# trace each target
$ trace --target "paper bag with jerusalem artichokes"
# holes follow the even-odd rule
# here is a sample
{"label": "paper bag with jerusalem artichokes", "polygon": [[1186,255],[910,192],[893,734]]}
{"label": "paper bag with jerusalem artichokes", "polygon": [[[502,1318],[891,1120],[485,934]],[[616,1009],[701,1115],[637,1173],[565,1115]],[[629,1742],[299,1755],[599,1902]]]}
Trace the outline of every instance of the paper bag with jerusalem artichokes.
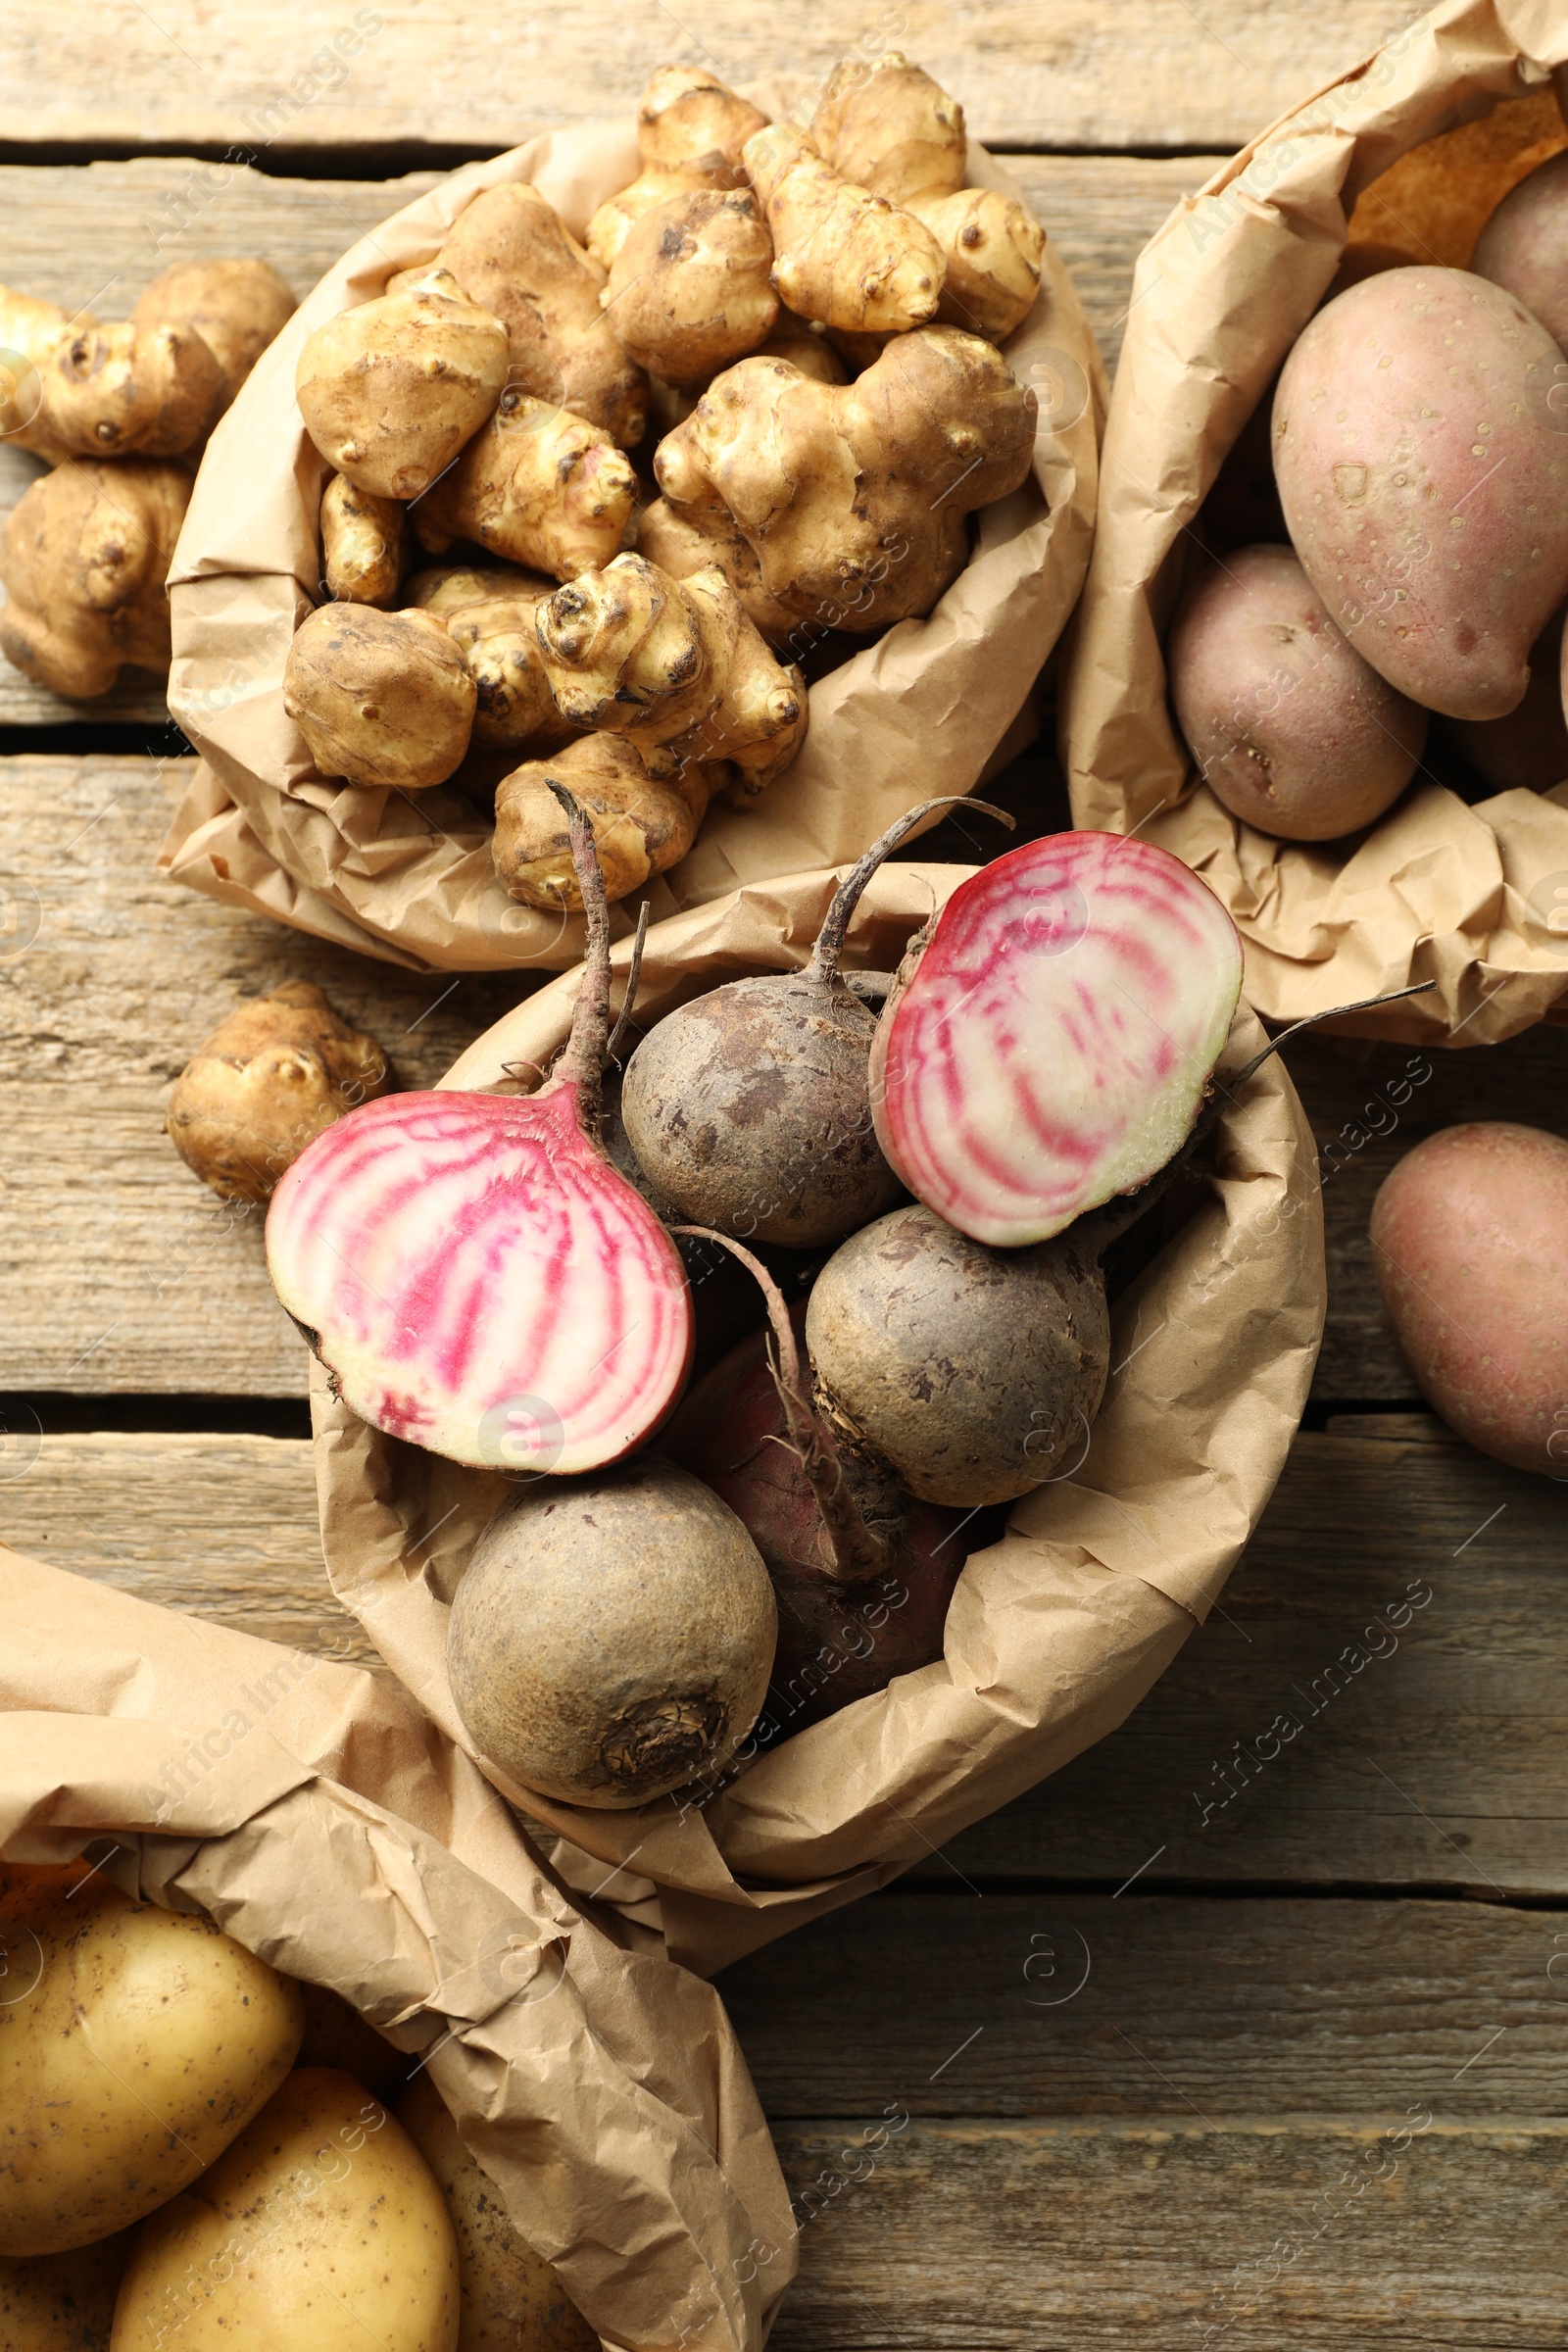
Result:
{"label": "paper bag with jerusalem artichokes", "polygon": [[[1277,840],[1234,816],[1196,775],[1167,705],[1164,644],[1173,612],[1212,537],[1200,509],[1250,417],[1270,401],[1273,377],[1333,280],[1347,242],[1395,249],[1402,259],[1466,270],[1487,215],[1531,169],[1568,142],[1557,104],[1568,69],[1568,13],[1554,0],[1447,0],[1401,29],[1379,52],[1271,126],[1171,215],[1141,255],[1103,448],[1096,549],[1080,612],[1064,700],[1066,755],[1076,822],[1156,841],[1200,871],[1230,909],[1246,941],[1249,995],[1270,1018],[1287,1021],[1432,978],[1434,992],[1345,1024],[1363,1035],[1466,1045],[1495,1042],[1541,1019],[1568,1019],[1568,780],[1547,791],[1497,790],[1470,805],[1422,767],[1387,815],[1342,842]],[[1399,565],[1359,592],[1370,609],[1385,610],[1403,593]],[[1555,435],[1568,428],[1557,388],[1545,385],[1538,424]]]}
{"label": "paper bag with jerusalem artichokes", "polygon": [[757,2352],[794,2266],[794,2229],[778,2165],[732,2031],[715,1994],[619,1921],[613,1937],[549,1875],[533,1842],[466,1757],[387,1679],[153,1605],[0,1548],[6,1638],[0,1652],[0,1855],[17,1863],[62,1863],[84,1853],[128,1894],[207,1917],[283,1973],[337,1992],[406,2054],[403,2077],[426,2070],[512,2216],[606,2343],[633,2352]]}
{"label": "paper bag with jerusalem artichokes", "polygon": [[[1307,1394],[1325,1310],[1321,1217],[1309,1129],[1278,1060],[1267,1062],[1223,1113],[1204,1201],[1112,1307],[1111,1380],[1083,1462],[1012,1506],[1006,1536],[967,1559],[948,1611],[943,1656],[750,1758],[728,1787],[704,1786],[622,1812],[555,1802],[490,1774],[521,1815],[557,1835],[552,1866],[568,1882],[662,1935],[671,1956],[705,1973],[888,1881],[956,1833],[1061,1766],[1123,1721],[1205,1614],[1254,1529],[1282,1467]],[[467,1746],[446,1669],[449,1607],[481,1528],[515,1489],[503,1472],[467,1469],[373,1430],[333,1397],[317,1366],[312,1396],[324,1550],[334,1589],[449,1740]],[[744,973],[800,969],[808,960],[840,876],[822,871],[754,885],[650,930],[637,1004],[641,1023]],[[972,868],[888,863],[871,879],[850,932],[846,967],[893,969],[918,927]],[[546,1068],[564,1041],[580,975],[561,976],[477,1040],[442,1084],[514,1091],[522,1067]],[[1220,1082],[1263,1043],[1255,1015],[1242,1005],[1218,1071]],[[629,942],[614,950],[619,1001]]]}
{"label": "paper bag with jerusalem artichokes", "polygon": [[[272,346],[209,447],[171,577],[174,647],[171,706],[203,757],[160,857],[163,869],[206,892],[406,966],[442,969],[568,968],[582,953],[582,922],[514,903],[495,878],[488,826],[475,803],[443,786],[415,795],[321,782],[282,703],[283,662],[295,631],[319,596],[318,509],[328,469],[304,431],[293,389],[302,345],[324,320],[381,293],[394,271],[430,260],[469,197],[504,182],[530,180],[580,240],[593,211],[640,169],[631,117],[552,131],[451,177],[365,236],[316,287]],[[1020,489],[974,516],[971,559],[926,618],[900,621],[809,688],[809,726],[801,754],[757,803],[739,810],[713,805],[688,857],[649,887],[655,918],[720,897],[743,882],[857,857],[898,813],[931,796],[971,791],[1018,716],[1077,600],[1089,563],[1105,373],[1073,285],[1048,238],[1039,299],[1003,347],[1010,368],[1040,404],[1031,474]],[[774,117],[815,94],[799,76],[747,87],[744,94]],[[1021,193],[973,141],[966,168],[970,184]]]}

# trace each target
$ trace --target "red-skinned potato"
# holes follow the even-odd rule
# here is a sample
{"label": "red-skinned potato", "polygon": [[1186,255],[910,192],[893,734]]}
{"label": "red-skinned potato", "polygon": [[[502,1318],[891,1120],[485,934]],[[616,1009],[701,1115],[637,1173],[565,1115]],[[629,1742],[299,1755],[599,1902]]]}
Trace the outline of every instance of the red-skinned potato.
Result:
{"label": "red-skinned potato", "polygon": [[1477,241],[1472,262],[1473,271],[1501,285],[1517,297],[1560,345],[1568,335],[1568,152],[1550,157],[1509,191],[1488,220]]}
{"label": "red-skinned potato", "polygon": [[1568,777],[1568,723],[1565,719],[1561,671],[1561,653],[1567,606],[1557,608],[1530,652],[1530,684],[1518,708],[1501,718],[1484,721],[1447,720],[1446,731],[1474,768],[1495,792],[1520,789],[1545,792]]}
{"label": "red-skinned potato", "polygon": [[1529,650],[1568,587],[1568,435],[1549,406],[1564,360],[1556,344],[1517,299],[1483,277],[1446,268],[1413,267],[1380,272],[1337,297],[1307,324],[1283,368],[1273,412],[1275,466],[1286,521],[1298,554],[1325,605],[1358,651],[1396,688],[1427,708],[1460,719],[1496,718],[1515,709],[1527,690]]}
{"label": "red-skinned potato", "polygon": [[1167,653],[1172,699],[1184,736],[1202,778],[1229,810],[1266,833],[1300,842],[1335,839],[1376,819],[1410,781],[1425,740],[1428,715],[1372,669],[1334,622],[1290,547],[1259,545],[1237,550],[1201,574],[1188,591],[1172,624]]}
{"label": "red-skinned potato", "polygon": [[1371,1230],[1377,1275],[1386,1310],[1424,1394],[1448,1425],[1477,1448],[1520,1469],[1568,1478],[1568,1327],[1561,1308],[1568,1278],[1568,1140],[1512,1122],[1475,1122],[1446,1129],[1417,1145],[1385,1180],[1373,1206]]}

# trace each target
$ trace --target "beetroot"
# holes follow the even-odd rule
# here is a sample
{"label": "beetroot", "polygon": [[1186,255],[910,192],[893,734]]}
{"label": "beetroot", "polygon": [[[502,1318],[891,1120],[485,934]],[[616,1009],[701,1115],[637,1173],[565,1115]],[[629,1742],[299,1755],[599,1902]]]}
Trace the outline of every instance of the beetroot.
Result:
{"label": "beetroot", "polygon": [[839,1452],[831,1434],[812,1414],[803,1383],[798,1342],[807,1316],[804,1302],[791,1309],[750,1252],[739,1252],[763,1283],[772,1334],[758,1331],[740,1344],[692,1390],[659,1448],[694,1473],[737,1513],[761,1555],[773,1584],[779,1618],[778,1644],[767,1705],[773,1731],[798,1729],[941,1656],[947,1605],[969,1550],[997,1532],[989,1517],[939,1509],[904,1494],[889,1476]]}
{"label": "beetroot", "polygon": [[774,1650],[775,1603],[763,1564],[737,1514],[694,1476],[669,1461],[651,1455],[586,1476],[534,1481],[482,1532],[455,1597],[447,1640],[453,1698],[478,1753],[514,1783],[565,1801],[604,1809],[639,1805],[694,1778],[721,1772],[761,1707]]}
{"label": "beetroot", "polygon": [[273,1194],[266,1230],[270,1272],[281,1302],[309,1336],[344,1400],[374,1427],[461,1462],[570,1473],[614,1461],[644,1444],[680,1393],[692,1353],[692,1306],[682,1262],[656,1213],[606,1158],[594,1134],[610,1009],[609,920],[590,829],[577,804],[556,787],[570,819],[572,848],[588,919],[588,953],[568,1043],[546,1083],[530,1098],[440,1091],[396,1095],[352,1110],[300,1154]]}
{"label": "beetroot", "polygon": [[819,1407],[851,1454],[877,1465],[913,1495],[956,1509],[1006,1502],[1031,1491],[1087,1451],[1091,1424],[1102,1398],[1109,1366],[1109,1324],[1099,1250],[1113,1234],[1082,1227],[1045,1243],[1010,1250],[989,1250],[916,1203],[882,1218],[842,1245],[812,1286],[806,1326]]}
{"label": "beetroot", "polygon": [[876,1133],[889,1163],[920,1201],[975,1241],[1007,1248],[1049,1240],[1088,1208],[1141,1185],[1171,1158],[1192,1129],[1240,998],[1243,951],[1223,906],[1193,871],[1160,848],[1104,833],[1073,832],[1040,839],[999,858],[959,886],[906,959],[872,1044],[871,1092]]}
{"label": "beetroot", "polygon": [[[640,1044],[627,1064],[620,1112],[629,1142],[657,1196],[684,1217],[746,1239],[804,1248],[830,1246],[894,1203],[902,1187],[879,1151],[868,1095],[868,1056],[876,1026],[874,1013],[838,971],[844,941],[856,906],[878,864],[942,800],[927,803],[897,820],[862,857],[837,892],[805,970],[735,980],[670,1012]],[[971,801],[1008,825],[1011,817]]]}

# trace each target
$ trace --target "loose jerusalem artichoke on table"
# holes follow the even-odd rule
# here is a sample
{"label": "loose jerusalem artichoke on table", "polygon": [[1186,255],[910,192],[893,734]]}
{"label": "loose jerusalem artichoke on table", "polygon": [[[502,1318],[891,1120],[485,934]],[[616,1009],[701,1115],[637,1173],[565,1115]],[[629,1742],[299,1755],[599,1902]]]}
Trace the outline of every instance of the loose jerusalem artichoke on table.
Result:
{"label": "loose jerusalem artichoke on table", "polygon": [[[968,197],[961,109],[917,68],[895,56],[861,84],[836,75],[810,127],[776,122],[695,68],[660,68],[638,114],[642,172],[597,208],[581,244],[532,184],[512,181],[477,192],[445,230],[431,259],[391,273],[382,292],[324,321],[302,346],[295,375],[302,417],[330,476],[321,493],[322,581],[333,600],[363,608],[355,622],[309,616],[288,659],[284,698],[320,778],[416,792],[449,780],[465,790],[466,749],[514,751],[520,763],[495,787],[494,869],[511,897],[545,909],[578,904],[552,776],[581,794],[613,901],[685,856],[713,794],[750,806],[792,761],[808,729],[808,696],[798,663],[834,630],[863,637],[930,611],[968,561],[970,515],[1019,487],[1033,461],[1036,403],[994,346],[1023,313],[943,309],[945,280],[977,242],[965,227],[949,254],[915,208]],[[424,599],[397,577],[414,545],[452,580],[476,567],[529,575],[528,587],[459,606],[446,585]],[[1038,291],[1043,231],[1006,214],[1013,290]],[[477,687],[466,721],[457,681],[466,667]]]}
{"label": "loose jerusalem artichoke on table", "polygon": [[123,663],[167,672],[172,653],[164,581],[190,498],[195,458],[259,358],[296,306],[288,287],[264,262],[236,259],[174,266],[141,294],[128,320],[106,323],[0,286],[0,346],[13,356],[0,373],[0,435],[55,468],[30,485],[7,522],[0,562],[8,601],[0,622],[0,651],[22,672],[67,699],[93,699],[111,690]]}

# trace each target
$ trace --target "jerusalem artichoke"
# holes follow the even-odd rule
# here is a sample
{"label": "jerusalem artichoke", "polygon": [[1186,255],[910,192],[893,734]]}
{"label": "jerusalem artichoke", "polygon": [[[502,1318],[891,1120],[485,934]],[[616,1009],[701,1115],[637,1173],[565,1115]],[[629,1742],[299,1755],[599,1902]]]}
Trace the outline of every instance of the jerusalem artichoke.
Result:
{"label": "jerusalem artichoke", "polygon": [[636,750],[649,774],[659,780],[723,760],[735,763],[747,798],[760,793],[794,758],[807,731],[808,698],[799,671],[781,668],[747,616],[734,590],[716,565],[678,581],[638,554],[625,554],[599,572],[588,572],[557,590],[538,614],[537,634],[556,706],[572,724],[619,734]]}
{"label": "jerusalem artichoke", "polygon": [[650,779],[635,749],[624,738],[598,732],[574,743],[557,757],[525,762],[503,780],[497,791],[493,854],[497,877],[514,900],[544,909],[579,912],[583,904],[571,855],[566,819],[551,786],[556,781],[569,789],[589,817],[609,902],[615,902],[678,861],[690,848],[713,789],[724,780],[724,769],[692,764],[668,780]]}
{"label": "jerusalem artichoke", "polygon": [[201,443],[228,397],[220,363],[194,327],[166,318],[139,326],[127,320],[104,325],[83,312],[74,318],[55,307],[0,287],[0,347],[15,355],[0,381],[1,429],[11,441],[57,465],[70,455],[172,457]]}
{"label": "jerusalem artichoke", "polygon": [[292,639],[283,674],[283,708],[300,728],[319,775],[361,785],[418,790],[443,782],[460,765],[468,745],[477,699],[474,678],[443,620],[424,609],[386,613],[365,605],[331,603],[311,613]]}
{"label": "jerusalem artichoke", "polygon": [[800,316],[844,329],[906,331],[930,320],[937,313],[945,268],[943,255],[931,233],[914,217],[837,173],[805,131],[779,122],[752,136],[744,150],[745,167],[761,201],[775,249],[772,282],[785,303]]}
{"label": "jerusalem artichoke", "polygon": [[264,1202],[304,1147],[347,1110],[388,1092],[392,1082],[388,1058],[373,1039],[345,1023],[315,984],[297,980],[283,983],[232,1011],[206,1040],[175,1082],[166,1119],[167,1132],[183,1159],[220,1198]]}
{"label": "jerusalem artichoke", "polygon": [[511,387],[562,405],[609,433],[623,449],[638,445],[647,425],[647,384],[635,356],[601,311],[606,270],[578,245],[543,197],[528,183],[508,183],[482,191],[466,206],[447,235],[435,265],[451,271],[469,298],[499,319],[509,335]]}
{"label": "jerusalem artichoke", "polygon": [[641,366],[676,387],[699,384],[761,343],[777,319],[779,304],[771,285],[772,245],[751,191],[687,190],[647,211],[632,226],[613,264],[601,301],[622,347]]}
{"label": "jerusalem artichoke", "polygon": [[740,157],[746,140],[766,124],[766,116],[696,67],[671,64],[657,69],[638,107],[638,137],[644,167],[638,177],[600,207],[588,224],[587,249],[607,270],[612,267],[633,222],[655,206],[692,187],[734,189],[746,184]]}
{"label": "jerusalem artichoke", "polygon": [[15,666],[46,688],[75,700],[107,694],[125,662],[167,673],[171,656],[169,606],[164,584],[192,489],[192,476],[176,464],[139,459],[110,464],[73,462],[31,483],[6,522],[1,564],[8,598],[0,618],[0,650]]}
{"label": "jerusalem artichoke", "polygon": [[637,481],[630,462],[605,431],[546,402],[508,390],[498,411],[414,511],[415,531],[424,549],[439,557],[458,540],[471,540],[494,556],[564,578],[608,562],[617,550],[633,511]]}
{"label": "jerusalem artichoke", "polygon": [[131,324],[139,329],[166,320],[193,328],[213,352],[224,379],[223,409],[230,404],[265,350],[297,309],[291,289],[268,263],[254,259],[233,258],[172,265],[148,286],[131,310]]}
{"label": "jerusalem artichoke", "polygon": [[407,532],[406,510],[399,501],[375,497],[358,489],[343,474],[334,474],[323,492],[320,511],[324,585],[332,599],[387,609],[397,602]]}
{"label": "jerusalem artichoke", "polygon": [[861,633],[929,610],[962,566],[967,551],[965,515],[1018,488],[1030,470],[1036,404],[990,343],[949,327],[934,327],[896,337],[861,377],[842,388],[810,380],[786,362],[749,357],[715,379],[688,420],[665,439],[656,458],[656,473],[666,500],[698,522],[717,512],[730,515],[757,555],[763,591],[795,613]]}
{"label": "jerusalem artichoke", "polygon": [[411,284],[341,314],[316,330],[300,354],[295,386],[306,428],[323,458],[357,487],[378,497],[414,500],[443,472],[490,416],[506,386],[509,356],[508,332],[496,318],[469,300],[451,272],[433,268]]}
{"label": "jerusalem artichoke", "polygon": [[810,135],[835,171],[908,212],[932,233],[946,260],[938,318],[1000,341],[1020,323],[1038,295],[1045,232],[1021,204],[1001,192],[963,187],[967,146],[962,109],[927,74],[895,50],[866,63],[845,61],[836,69],[813,118]]}

